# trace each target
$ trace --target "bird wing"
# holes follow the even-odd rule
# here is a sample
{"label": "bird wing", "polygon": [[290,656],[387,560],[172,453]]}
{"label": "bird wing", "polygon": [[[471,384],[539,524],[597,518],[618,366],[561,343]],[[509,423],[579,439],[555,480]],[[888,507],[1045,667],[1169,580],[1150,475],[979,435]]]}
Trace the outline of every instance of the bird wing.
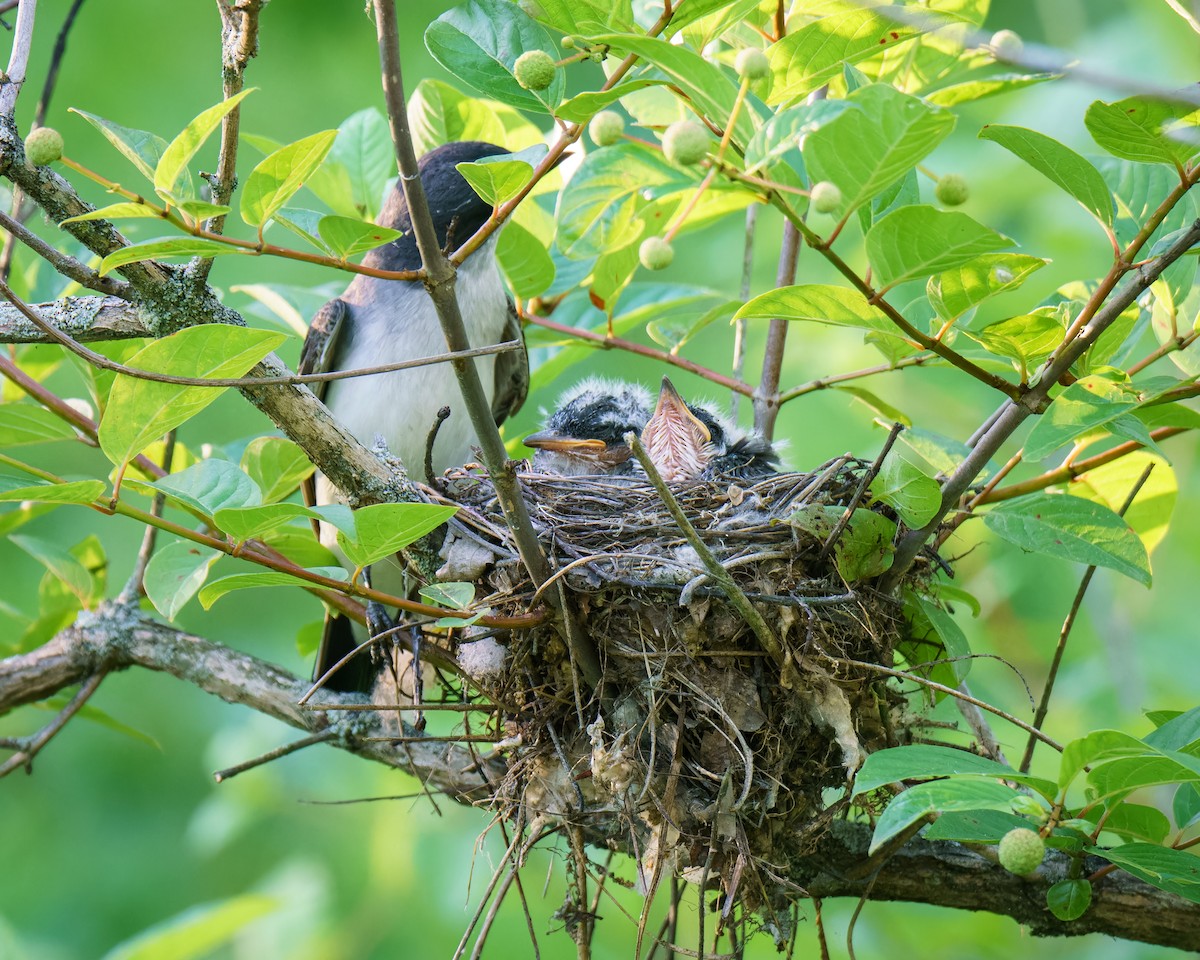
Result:
{"label": "bird wing", "polygon": [[[313,318],[301,350],[298,371],[301,375],[327,372],[332,369],[338,341],[345,328],[348,313],[346,303],[338,297],[326,302]],[[315,479],[311,476],[302,482],[301,490],[305,505],[311,507],[316,505]],[[327,392],[328,380],[311,384],[312,392],[323,402]]]}
{"label": "bird wing", "polygon": [[[334,298],[325,303],[313,318],[301,350],[298,372],[303,375],[329,372],[333,367],[333,361],[340,337],[344,330],[347,316],[347,304],[339,298]],[[327,390],[327,380],[312,384],[312,392],[323,401]]]}
{"label": "bird wing", "polygon": [[503,341],[516,340],[521,342],[520,349],[497,354],[494,368],[494,390],[492,410],[495,421],[498,426],[508,417],[516,413],[524,403],[528,393],[530,378],[528,354],[524,342],[520,317],[511,299],[508,304],[508,316],[502,335]]}

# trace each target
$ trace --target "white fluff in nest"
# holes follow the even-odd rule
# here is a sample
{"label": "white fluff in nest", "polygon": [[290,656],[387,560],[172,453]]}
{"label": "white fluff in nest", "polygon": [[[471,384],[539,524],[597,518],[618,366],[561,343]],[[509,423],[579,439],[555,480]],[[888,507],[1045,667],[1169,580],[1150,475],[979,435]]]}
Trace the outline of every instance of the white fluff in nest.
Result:
{"label": "white fluff in nest", "polygon": [[461,644],[457,650],[457,663],[468,677],[479,678],[501,674],[504,670],[507,648],[500,644],[492,637]]}

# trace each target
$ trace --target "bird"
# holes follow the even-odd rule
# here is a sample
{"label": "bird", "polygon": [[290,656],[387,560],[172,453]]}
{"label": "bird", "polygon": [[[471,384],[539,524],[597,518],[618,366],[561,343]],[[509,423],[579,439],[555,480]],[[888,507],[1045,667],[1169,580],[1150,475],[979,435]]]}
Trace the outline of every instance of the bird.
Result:
{"label": "bird", "polygon": [[625,439],[628,433],[641,433],[650,416],[650,393],[642,385],[592,377],[581,382],[560,396],[554,409],[545,420],[542,430],[526,437],[523,443],[536,451],[531,464],[533,472],[566,476],[597,475],[630,476],[633,472],[632,451]]}
{"label": "bird", "polygon": [[687,404],[668,378],[664,376],[655,410],[643,429],[640,438],[651,461],[662,478],[668,482],[729,479],[741,481],[760,479],[778,471],[780,459],[774,445],[763,436],[743,432],[710,403]]}
{"label": "bird", "polygon": [[[332,413],[361,442],[370,447],[381,438],[414,478],[429,480],[425,470],[427,439],[442,407],[449,406],[453,415],[439,428],[429,459],[435,474],[467,460],[476,438],[455,378],[443,363],[400,371],[332,381],[313,387]],[[433,303],[422,282],[385,280],[358,273],[341,295],[325,303],[314,317],[301,352],[301,373],[335,371],[392,363],[446,352],[446,344]],[[501,279],[495,257],[498,230],[457,269],[456,295],[472,347],[521,340],[521,349],[474,359],[498,425],[520,408],[528,392],[529,368],[518,315]],[[440,247],[451,250],[469,239],[492,214],[492,205],[478,196],[455,166],[508,152],[503,147],[479,141],[447,142],[424,155],[417,164]],[[391,271],[417,270],[422,265],[407,203],[398,181],[387,197],[378,220],[379,225],[403,232],[397,239],[365,253],[362,266]],[[316,681],[358,645],[346,617],[329,617],[313,672]],[[333,690],[365,692],[372,687],[377,669],[361,655],[340,668],[325,684]],[[316,478],[315,502],[334,503],[339,494],[324,477]],[[404,588],[382,584],[376,575],[376,586],[394,594]],[[323,541],[332,537],[332,530],[323,531]]]}

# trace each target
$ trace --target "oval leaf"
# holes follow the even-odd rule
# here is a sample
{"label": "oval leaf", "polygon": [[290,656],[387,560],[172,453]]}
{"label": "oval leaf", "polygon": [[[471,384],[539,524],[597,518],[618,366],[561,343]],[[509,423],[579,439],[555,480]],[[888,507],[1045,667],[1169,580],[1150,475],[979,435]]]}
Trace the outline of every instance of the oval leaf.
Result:
{"label": "oval leaf", "polygon": [[223,554],[186,540],[177,540],[164,546],[154,553],[145,569],[144,584],[147,597],[161,615],[172,621],[180,610],[202,586],[212,565]]}
{"label": "oval leaf", "polygon": [[[204,111],[189,123],[185,128],[164,150],[155,167],[153,181],[156,193],[165,200],[176,202],[178,189],[187,165],[226,115],[238,105],[254,88],[243,91]],[[182,199],[195,199],[185,195]]]}
{"label": "oval leaf", "polygon": [[302,139],[273,152],[257,165],[246,180],[240,203],[241,216],[247,224],[260,228],[298,191],[327,156],[338,134],[337,130],[326,130]]}
{"label": "oval leaf", "polygon": [[866,237],[867,253],[881,286],[887,288],[907,280],[947,271],[964,264],[983,254],[1013,245],[1010,238],[989,229],[963,213],[939,210],[926,204],[899,208],[883,217],[871,228]]}

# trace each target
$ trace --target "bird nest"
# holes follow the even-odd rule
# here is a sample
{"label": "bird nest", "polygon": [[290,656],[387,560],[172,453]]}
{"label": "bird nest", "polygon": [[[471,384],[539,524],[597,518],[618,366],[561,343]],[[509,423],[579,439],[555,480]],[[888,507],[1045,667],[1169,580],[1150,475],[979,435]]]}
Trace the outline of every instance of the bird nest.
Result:
{"label": "bird nest", "polygon": [[[441,579],[474,581],[477,605],[498,614],[521,614],[561,589],[576,628],[599,656],[601,680],[591,691],[573,666],[561,625],[506,632],[468,628],[458,658],[479,691],[498,707],[507,773],[491,797],[500,810],[529,826],[566,825],[588,840],[632,853],[639,862],[637,885],[646,892],[673,875],[709,886],[720,883],[729,899],[767,918],[786,917],[785,902],[801,894],[783,879],[845,804],[843,788],[866,754],[900,741],[910,702],[875,665],[891,666],[896,643],[907,636],[900,602],[874,588],[872,577],[846,582],[833,541],[843,531],[795,521],[807,511],[834,518],[860,501],[870,465],[844,457],[814,472],[777,474],[745,487],[726,481],[697,482],[671,490],[704,549],[685,536],[664,499],[644,480],[622,477],[569,477],[522,474],[521,481],[532,522],[557,574],[539,592],[529,580],[489,479],[476,469],[452,470],[440,484],[443,501],[461,505],[442,551]],[[709,572],[703,550],[725,570],[724,579]],[[473,647],[497,649],[503,659],[474,656]],[[738,591],[761,621],[750,623]],[[894,519],[886,506],[870,508]]]}

